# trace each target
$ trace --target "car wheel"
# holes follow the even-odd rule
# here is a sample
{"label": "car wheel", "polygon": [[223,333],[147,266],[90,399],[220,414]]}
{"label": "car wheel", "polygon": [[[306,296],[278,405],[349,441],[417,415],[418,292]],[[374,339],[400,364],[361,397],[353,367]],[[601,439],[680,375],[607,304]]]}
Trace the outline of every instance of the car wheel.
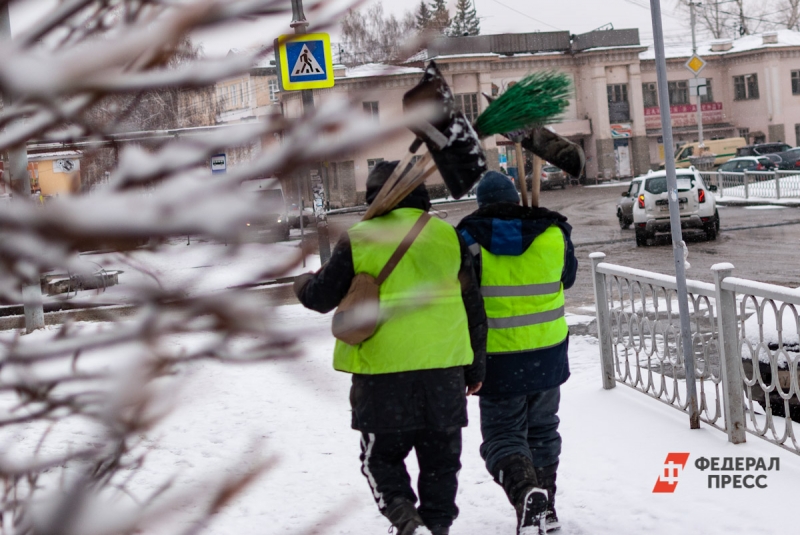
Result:
{"label": "car wheel", "polygon": [[643,247],[647,246],[648,234],[646,231],[637,229],[635,234],[636,238],[636,243],[637,247]]}
{"label": "car wheel", "polygon": [[629,228],[632,222],[620,214],[618,214],[618,219],[620,228],[624,230]]}
{"label": "car wheel", "polygon": [[567,189],[566,188],[566,183],[562,183],[561,188],[563,190]]}
{"label": "car wheel", "polygon": [[706,225],[705,230],[707,241],[712,241],[716,240],[717,236],[717,230],[716,225],[714,221],[713,221]]}
{"label": "car wheel", "polygon": [[717,210],[715,208],[714,225],[715,229],[718,234],[720,230],[720,220],[719,215]]}

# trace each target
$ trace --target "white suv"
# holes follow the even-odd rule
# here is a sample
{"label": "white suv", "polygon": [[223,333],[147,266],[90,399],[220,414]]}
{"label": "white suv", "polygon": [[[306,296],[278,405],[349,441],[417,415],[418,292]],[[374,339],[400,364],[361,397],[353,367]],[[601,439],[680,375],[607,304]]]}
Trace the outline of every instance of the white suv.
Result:
{"label": "white suv", "polygon": [[[682,229],[694,229],[704,232],[708,240],[715,240],[719,229],[719,218],[714,195],[709,192],[717,191],[715,186],[706,186],[701,175],[693,166],[687,169],[677,169],[678,196]],[[640,183],[637,196],[633,201],[633,219],[637,246],[646,246],[649,239],[654,238],[657,232],[670,232],[670,226],[666,171],[661,170],[633,180]]]}

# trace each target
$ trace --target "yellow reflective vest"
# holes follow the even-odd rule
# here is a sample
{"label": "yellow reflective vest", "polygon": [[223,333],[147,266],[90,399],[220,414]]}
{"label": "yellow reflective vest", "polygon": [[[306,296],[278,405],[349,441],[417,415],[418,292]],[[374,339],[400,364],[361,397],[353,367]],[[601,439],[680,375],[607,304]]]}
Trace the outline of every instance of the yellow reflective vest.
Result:
{"label": "yellow reflective vest", "polygon": [[487,354],[509,354],[553,347],[563,342],[568,334],[568,328],[564,315],[564,294],[561,279],[565,263],[565,238],[560,228],[554,224],[537,237],[523,254],[518,256],[496,255],[481,247],[481,287],[488,323]]}
{"label": "yellow reflective vest", "polygon": [[[433,217],[427,224],[380,289],[380,323],[374,335],[360,344],[352,346],[337,339],[334,354],[334,369],[341,371],[362,374],[379,374],[470,365],[473,360],[466,312],[463,302],[458,274],[461,263],[460,245],[455,228]],[[422,213],[420,209],[400,208],[380,217],[358,223],[349,230],[355,272],[377,276],[402,240]]]}

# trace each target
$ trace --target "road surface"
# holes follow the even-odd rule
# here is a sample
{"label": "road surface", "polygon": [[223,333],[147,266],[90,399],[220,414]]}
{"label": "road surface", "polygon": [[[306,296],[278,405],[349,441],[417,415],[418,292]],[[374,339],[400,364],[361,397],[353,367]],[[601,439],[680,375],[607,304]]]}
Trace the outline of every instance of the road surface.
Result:
{"label": "road surface", "polygon": [[[685,238],[689,246],[689,260],[691,267],[686,271],[689,278],[713,283],[713,276],[710,267],[718,262],[731,262],[735,267],[735,276],[793,287],[800,287],[800,263],[795,253],[800,251],[800,209],[785,207],[720,207],[721,231],[716,241],[706,242],[702,236],[687,234]],[[606,262],[668,274],[675,272],[671,242],[666,236],[650,247],[636,247],[633,229],[621,230],[616,219],[616,204],[621,192],[628,188],[624,185],[595,187],[571,186],[565,190],[543,191],[541,195],[541,205],[565,214],[573,228],[572,236],[580,266],[576,285],[566,293],[567,310],[580,313],[581,307],[593,305],[593,288],[590,273],[588,255],[598,250],[606,253]],[[444,220],[454,225],[478,207],[474,200],[433,206]],[[332,243],[344,231],[359,220],[362,213],[335,214],[329,217]]]}

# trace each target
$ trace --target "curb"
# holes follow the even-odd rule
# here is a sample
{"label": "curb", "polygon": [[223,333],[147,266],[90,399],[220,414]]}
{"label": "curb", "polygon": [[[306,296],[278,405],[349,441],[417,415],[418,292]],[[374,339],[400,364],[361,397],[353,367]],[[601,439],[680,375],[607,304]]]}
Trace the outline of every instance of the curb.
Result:
{"label": "curb", "polygon": [[796,208],[800,207],[800,200],[784,201],[776,199],[765,199],[761,200],[749,199],[724,199],[716,198],[716,204],[722,206],[741,206],[745,207],[750,206],[770,206],[791,207]]}

